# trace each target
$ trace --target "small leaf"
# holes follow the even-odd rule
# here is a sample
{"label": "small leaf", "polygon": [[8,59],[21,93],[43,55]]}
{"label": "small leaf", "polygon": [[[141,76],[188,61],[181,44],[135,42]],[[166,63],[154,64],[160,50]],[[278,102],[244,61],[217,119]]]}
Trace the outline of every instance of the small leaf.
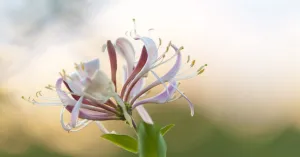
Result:
{"label": "small leaf", "polygon": [[167,147],[166,143],[161,133],[160,132],[160,127],[157,127],[153,125],[145,123],[146,122],[141,122],[138,128],[138,151],[139,157],[166,157]]}
{"label": "small leaf", "polygon": [[133,153],[137,153],[138,151],[138,147],[137,140],[132,137],[126,135],[110,134],[105,134],[101,136],[103,138],[124,149],[125,150],[126,150]]}
{"label": "small leaf", "polygon": [[170,124],[160,129],[160,132],[162,135],[163,136],[171,129],[176,125],[174,124]]}

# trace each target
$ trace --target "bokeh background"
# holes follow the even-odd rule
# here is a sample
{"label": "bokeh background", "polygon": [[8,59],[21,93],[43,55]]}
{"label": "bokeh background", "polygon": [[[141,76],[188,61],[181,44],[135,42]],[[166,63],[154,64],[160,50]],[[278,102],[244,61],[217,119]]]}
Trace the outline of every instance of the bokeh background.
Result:
{"label": "bokeh background", "polygon": [[[155,38],[161,37],[166,45],[170,39],[176,45],[185,47],[184,55],[191,55],[198,65],[207,63],[209,65],[204,73],[199,77],[182,82],[181,88],[195,104],[196,112],[195,117],[190,117],[188,106],[185,101],[181,100],[165,105],[148,104],[146,107],[157,124],[163,125],[175,123],[176,127],[166,137],[168,148],[168,156],[173,157],[187,156],[192,157],[300,157],[300,12],[300,2],[296,0],[185,0],[162,1],[156,0],[147,1],[129,0],[99,0],[0,0],[0,157],[81,157],[85,156],[96,157],[126,157],[136,156],[120,149],[100,138],[101,133],[96,125],[91,125],[79,132],[67,133],[61,127],[59,121],[60,107],[49,107],[35,106],[20,99],[21,95],[30,96],[48,84],[54,84],[60,70],[64,68],[70,72],[74,63],[99,57],[101,61],[101,68],[108,72],[107,55],[101,51],[101,47],[108,39],[114,40],[133,28],[131,18],[137,19],[137,27],[139,34],[149,34]],[[107,127],[120,133],[134,134],[123,122],[104,122]],[[162,73],[168,69],[161,68],[158,72]],[[148,32],[151,27],[155,31]]]}

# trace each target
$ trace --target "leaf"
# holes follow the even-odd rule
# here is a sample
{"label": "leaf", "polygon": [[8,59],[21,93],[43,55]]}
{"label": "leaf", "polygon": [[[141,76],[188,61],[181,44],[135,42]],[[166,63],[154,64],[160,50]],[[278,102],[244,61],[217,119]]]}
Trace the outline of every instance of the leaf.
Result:
{"label": "leaf", "polygon": [[160,129],[160,132],[162,135],[163,136],[171,129],[176,125],[174,124],[170,124]]}
{"label": "leaf", "polygon": [[130,136],[126,135],[110,134],[105,134],[101,136],[103,138],[124,149],[125,150],[126,150],[133,153],[137,153],[138,151],[138,147],[137,140],[134,138]]}
{"label": "leaf", "polygon": [[148,124],[144,122],[141,122],[138,128],[138,149],[139,157],[166,157],[167,147],[166,143],[160,131],[160,128],[153,126],[155,125]]}

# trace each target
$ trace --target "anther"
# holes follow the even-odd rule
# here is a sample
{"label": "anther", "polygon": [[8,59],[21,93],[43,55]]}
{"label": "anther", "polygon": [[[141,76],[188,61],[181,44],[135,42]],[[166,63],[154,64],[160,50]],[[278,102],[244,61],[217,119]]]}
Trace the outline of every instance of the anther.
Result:
{"label": "anther", "polygon": [[42,96],[41,93],[41,91],[37,91],[36,93],[36,97],[41,96]]}
{"label": "anther", "polygon": [[159,38],[159,46],[163,45],[162,44],[162,40],[163,39]]}
{"label": "anther", "polygon": [[78,70],[79,69],[79,65],[76,63],[74,63],[75,69]]}
{"label": "anther", "polygon": [[177,89],[181,84],[179,81],[177,84]]}
{"label": "anther", "polygon": [[[102,46],[102,52],[106,52],[105,51],[107,47],[106,43],[105,45],[104,43]],[[128,30],[126,33],[127,34]],[[126,36],[127,36],[128,35],[126,35]]]}
{"label": "anther", "polygon": [[85,68],[83,63],[81,61],[80,65],[81,63],[81,69],[84,70],[84,68]]}
{"label": "anther", "polygon": [[166,49],[166,52],[168,52],[170,47],[171,47],[171,43],[172,45],[171,41],[170,41]]}
{"label": "anther", "polygon": [[184,47],[182,45],[179,49],[180,51],[184,49]]}
{"label": "anther", "polygon": [[193,60],[190,66],[193,67],[195,64],[195,60]]}
{"label": "anther", "polygon": [[187,62],[188,64],[190,60],[190,55],[188,55]]}
{"label": "anther", "polygon": [[204,69],[200,69],[202,70],[198,71],[197,75],[203,74],[202,73],[206,70]]}
{"label": "anther", "polygon": [[63,75],[66,75],[66,71],[63,69],[62,68]]}

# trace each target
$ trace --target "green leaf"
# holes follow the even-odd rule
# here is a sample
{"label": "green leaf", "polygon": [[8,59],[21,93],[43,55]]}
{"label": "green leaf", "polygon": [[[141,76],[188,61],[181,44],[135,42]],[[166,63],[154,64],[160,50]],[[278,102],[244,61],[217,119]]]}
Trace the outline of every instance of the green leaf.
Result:
{"label": "green leaf", "polygon": [[176,125],[174,124],[170,124],[160,129],[160,132],[162,135],[163,136],[171,129]]}
{"label": "green leaf", "polygon": [[138,128],[138,149],[139,157],[166,157],[167,147],[166,143],[160,131],[160,128],[153,125],[142,122],[141,122]]}
{"label": "green leaf", "polygon": [[125,150],[126,150],[133,153],[137,153],[138,151],[138,147],[137,140],[132,137],[126,135],[110,134],[105,134],[101,136],[103,138],[124,149]]}

